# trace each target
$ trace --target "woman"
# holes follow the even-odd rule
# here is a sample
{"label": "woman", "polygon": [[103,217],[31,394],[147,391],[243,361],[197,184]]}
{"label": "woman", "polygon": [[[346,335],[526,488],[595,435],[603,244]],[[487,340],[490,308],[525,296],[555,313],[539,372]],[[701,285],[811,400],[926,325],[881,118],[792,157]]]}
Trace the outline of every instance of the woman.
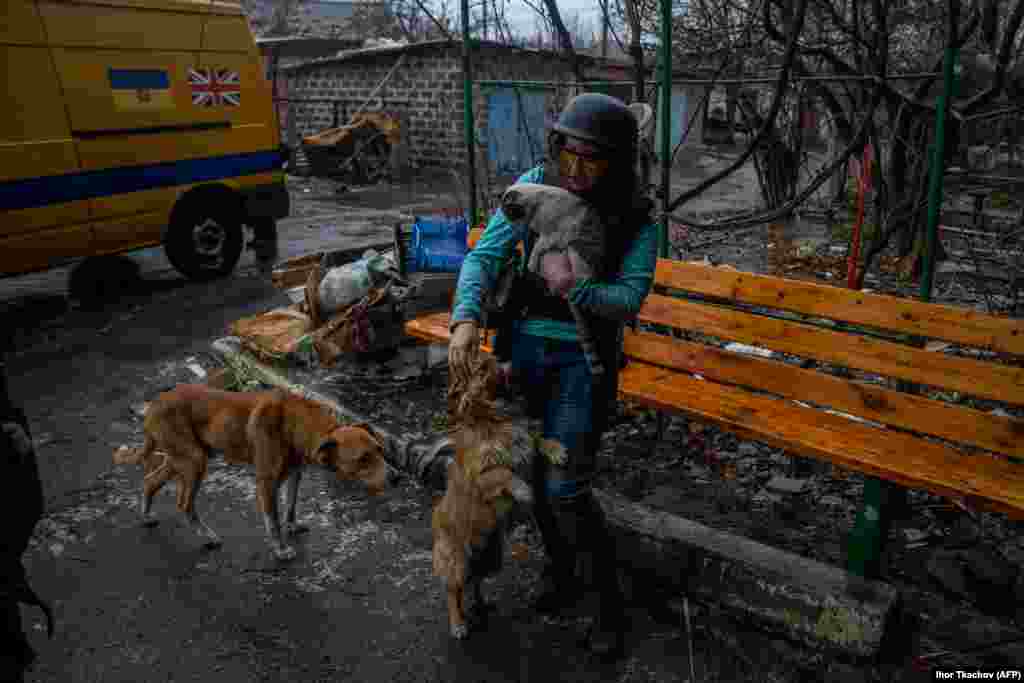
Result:
{"label": "woman", "polygon": [[[526,303],[517,318],[501,333],[500,344],[535,416],[543,418],[543,436],[559,441],[569,454],[566,467],[554,467],[538,461],[535,479],[537,505],[535,512],[548,558],[541,594],[534,606],[541,612],[554,612],[576,603],[581,594],[575,576],[577,551],[591,551],[602,602],[588,640],[589,649],[598,654],[621,654],[623,643],[624,617],[613,543],[591,489],[600,441],[615,405],[624,324],[636,316],[652,285],[657,255],[657,230],[650,217],[650,202],[640,194],[636,174],[638,135],[636,118],[620,100],[603,94],[587,93],[573,98],[562,112],[548,140],[548,162],[525,173],[518,181],[557,185],[584,198],[599,209],[605,224],[609,267],[598,279],[567,282],[557,273],[545,273],[546,280],[523,273],[514,299]],[[481,302],[498,280],[499,272],[519,242],[532,246],[524,228],[512,226],[498,209],[461,268],[451,319],[450,369],[454,377],[465,376],[478,349]],[[568,304],[570,300],[585,312],[606,372],[592,377]]]}

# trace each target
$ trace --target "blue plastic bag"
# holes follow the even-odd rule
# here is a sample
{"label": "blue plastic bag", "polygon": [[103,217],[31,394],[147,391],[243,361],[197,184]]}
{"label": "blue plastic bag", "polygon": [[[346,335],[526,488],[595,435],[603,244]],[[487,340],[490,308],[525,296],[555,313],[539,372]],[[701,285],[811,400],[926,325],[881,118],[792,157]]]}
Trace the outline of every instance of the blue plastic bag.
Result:
{"label": "blue plastic bag", "polygon": [[414,269],[419,272],[458,273],[468,249],[466,242],[468,235],[468,222],[461,217],[432,216],[434,217],[417,217],[413,226],[413,239]]}

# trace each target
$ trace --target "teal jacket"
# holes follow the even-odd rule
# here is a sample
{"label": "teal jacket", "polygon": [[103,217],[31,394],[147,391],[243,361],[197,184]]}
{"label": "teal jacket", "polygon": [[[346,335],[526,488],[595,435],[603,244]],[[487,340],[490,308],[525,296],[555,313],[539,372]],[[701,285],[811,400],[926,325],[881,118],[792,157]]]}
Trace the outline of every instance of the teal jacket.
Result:
{"label": "teal jacket", "polygon": [[[656,224],[648,223],[639,230],[622,262],[621,270],[610,282],[582,280],[569,292],[569,300],[579,306],[586,314],[610,323],[616,323],[620,334],[623,324],[637,314],[653,283],[657,257],[658,232]],[[483,296],[497,281],[502,265],[507,262],[517,244],[525,240],[527,228],[510,223],[499,208],[495,212],[474,248],[466,257],[460,271],[451,318],[451,325],[470,320],[480,323]],[[570,341],[578,341],[577,326],[571,322],[529,318],[519,325],[522,333]],[[543,183],[544,169],[542,164],[523,174],[517,182]]]}

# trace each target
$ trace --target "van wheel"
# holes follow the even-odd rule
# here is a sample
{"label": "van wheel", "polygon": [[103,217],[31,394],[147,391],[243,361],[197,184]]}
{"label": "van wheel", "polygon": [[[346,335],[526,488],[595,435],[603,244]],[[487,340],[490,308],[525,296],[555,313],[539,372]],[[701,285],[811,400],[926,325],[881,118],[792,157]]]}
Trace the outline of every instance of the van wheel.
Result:
{"label": "van wheel", "polygon": [[189,279],[203,281],[225,276],[231,272],[239,261],[243,248],[244,234],[240,220],[230,206],[218,206],[212,202],[204,206],[196,202],[191,202],[174,211],[165,244],[165,249],[168,259],[175,268]]}

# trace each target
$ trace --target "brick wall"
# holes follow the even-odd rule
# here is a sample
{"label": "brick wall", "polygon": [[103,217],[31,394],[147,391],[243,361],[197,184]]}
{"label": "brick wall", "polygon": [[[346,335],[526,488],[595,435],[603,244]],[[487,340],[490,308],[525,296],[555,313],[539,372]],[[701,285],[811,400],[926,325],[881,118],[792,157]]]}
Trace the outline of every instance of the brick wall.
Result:
{"label": "brick wall", "polygon": [[[407,52],[403,63],[379,93],[384,111],[400,118],[403,124],[403,138],[406,142],[406,158],[412,166],[462,167],[465,161],[465,142],[463,127],[461,45],[428,46]],[[398,59],[399,52],[370,54],[306,66],[286,73],[289,98],[319,98],[340,100],[340,122],[344,123],[368,97]],[[562,80],[571,78],[571,70],[567,63],[551,54],[536,54],[483,46],[474,56],[474,79]],[[326,102],[316,103],[291,103],[290,108],[300,137],[331,127],[333,120],[333,105]],[[486,94],[477,86],[474,99],[475,117],[479,137],[484,137],[487,118]],[[552,107],[558,107],[564,98],[552,96]],[[478,159],[487,157],[483,148]]]}

